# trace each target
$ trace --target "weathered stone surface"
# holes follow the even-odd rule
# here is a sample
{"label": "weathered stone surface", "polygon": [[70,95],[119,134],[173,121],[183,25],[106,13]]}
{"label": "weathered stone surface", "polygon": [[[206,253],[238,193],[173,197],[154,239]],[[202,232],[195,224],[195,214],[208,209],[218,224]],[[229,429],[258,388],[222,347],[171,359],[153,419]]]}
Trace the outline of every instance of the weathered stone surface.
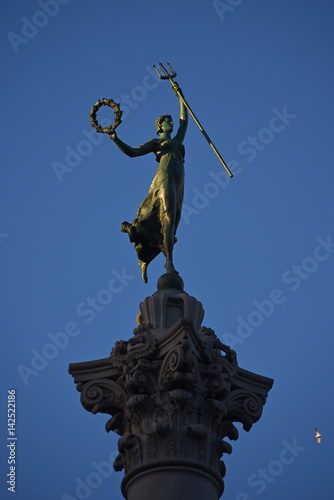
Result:
{"label": "weathered stone surface", "polygon": [[[196,492],[202,491],[201,496],[194,497],[194,492],[190,498],[218,499],[223,491],[223,481],[225,466],[221,458],[224,453],[231,453],[233,447],[224,439],[236,440],[239,434],[233,422],[241,422],[246,432],[259,419],[273,380],[244,370],[238,366],[236,353],[220,341],[212,330],[200,325],[204,315],[202,304],[184,292],[181,278],[175,281],[170,273],[168,278],[160,278],[157,292],[140,304],[140,311],[133,337],[126,341],[117,341],[108,358],[95,361],[71,364],[69,369],[81,394],[81,402],[85,409],[93,413],[103,412],[111,416],[106,425],[106,430],[116,432],[120,437],[118,444],[119,454],[114,463],[115,471],[125,470],[125,475],[122,485],[123,494],[129,500],[155,497],[155,485],[168,484],[168,492],[174,491],[179,477],[180,481],[178,492],[182,490],[180,483],[197,484]],[[166,499],[189,498],[169,493]],[[196,470],[198,481],[190,483]]]}

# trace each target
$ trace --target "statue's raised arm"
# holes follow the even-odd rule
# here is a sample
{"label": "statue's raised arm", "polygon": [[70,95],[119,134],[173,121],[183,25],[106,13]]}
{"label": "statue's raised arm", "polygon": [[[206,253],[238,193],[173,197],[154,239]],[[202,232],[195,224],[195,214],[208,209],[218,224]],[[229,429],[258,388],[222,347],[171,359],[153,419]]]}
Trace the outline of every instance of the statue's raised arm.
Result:
{"label": "statue's raised arm", "polygon": [[180,87],[177,82],[172,81],[172,87],[175,94],[179,99],[180,103],[180,123],[178,131],[174,139],[182,143],[183,143],[185,136],[187,128],[188,122],[188,114],[187,109],[181,97],[182,96],[182,92]]}

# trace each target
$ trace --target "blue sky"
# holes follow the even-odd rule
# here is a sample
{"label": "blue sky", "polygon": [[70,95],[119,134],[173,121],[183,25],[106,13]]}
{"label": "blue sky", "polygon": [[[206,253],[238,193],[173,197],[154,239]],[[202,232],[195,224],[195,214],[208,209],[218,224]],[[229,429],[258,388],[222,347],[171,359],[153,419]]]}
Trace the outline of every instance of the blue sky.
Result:
{"label": "blue sky", "polygon": [[[105,358],[117,340],[131,338],[140,301],[155,292],[157,279],[164,272],[162,255],[149,266],[149,284],[142,283],[135,253],[119,226],[123,220],[132,220],[151,183],[157,165],[153,155],[131,159],[122,154],[106,136],[96,135],[89,122],[90,107],[103,96],[120,102],[125,116],[117,131],[120,138],[134,147],[155,136],[154,121],[158,115],[168,113],[177,121],[179,106],[168,82],[156,82],[151,66],[168,60],[176,70],[178,82],[191,106],[235,175],[231,181],[191,118],[186,138],[186,183],[183,213],[174,254],[175,265],[185,282],[185,290],[203,303],[206,312],[203,324],[215,330],[220,339],[236,348],[240,367],[276,379],[261,419],[248,434],[241,430],[231,456],[226,457],[225,497],[232,500],[329,498],[332,488],[329,468],[333,461],[333,412],[332,389],[334,241],[333,210],[333,28],[333,2],[304,0],[242,0],[179,2],[78,0],[18,1],[1,7],[2,103],[1,135],[2,139],[0,260],[3,289],[1,315],[3,346],[1,352],[2,382],[1,498],[10,498],[5,481],[9,470],[7,440],[7,390],[16,389],[16,499],[121,499],[120,484],[123,474],[108,470],[117,448],[117,437],[104,431],[107,415],[91,415],[83,409],[71,377],[67,373],[68,363]],[[89,298],[100,297],[111,277],[118,277],[119,289],[110,302],[87,314]],[[318,446],[314,437],[315,426],[323,433],[323,444]],[[113,117],[113,112],[103,109],[98,117]],[[63,344],[56,346],[55,339],[63,338]]]}

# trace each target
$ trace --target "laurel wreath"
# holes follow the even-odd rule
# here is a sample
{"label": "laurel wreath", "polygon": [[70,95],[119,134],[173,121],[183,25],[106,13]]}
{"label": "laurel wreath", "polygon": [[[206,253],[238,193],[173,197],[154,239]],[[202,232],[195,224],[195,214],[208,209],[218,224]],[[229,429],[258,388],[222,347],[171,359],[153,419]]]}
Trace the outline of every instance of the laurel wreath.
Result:
{"label": "laurel wreath", "polygon": [[[96,104],[93,105],[90,115],[91,125],[95,128],[98,133],[106,133],[108,134],[115,131],[116,127],[122,122],[121,118],[123,113],[120,109],[120,105],[111,99],[102,98],[102,100],[98,100]],[[97,118],[97,112],[102,106],[106,106],[110,107],[115,111],[115,117],[114,124],[104,128],[98,123]]]}

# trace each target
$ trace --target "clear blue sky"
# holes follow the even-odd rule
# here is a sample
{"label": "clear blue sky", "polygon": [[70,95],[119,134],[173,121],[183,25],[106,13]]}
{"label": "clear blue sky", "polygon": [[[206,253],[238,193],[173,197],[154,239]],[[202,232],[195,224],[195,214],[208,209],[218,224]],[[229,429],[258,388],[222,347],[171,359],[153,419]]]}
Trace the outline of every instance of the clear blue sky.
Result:
{"label": "clear blue sky", "polygon": [[[71,377],[67,373],[68,363],[107,357],[116,340],[131,338],[140,301],[155,292],[157,279],[164,272],[162,255],[149,266],[149,284],[142,283],[135,253],[119,226],[123,220],[132,220],[149,187],[157,166],[153,155],[132,160],[121,153],[107,137],[95,134],[88,119],[92,104],[105,96],[121,103],[125,118],[117,130],[120,137],[134,147],[155,136],[154,121],[158,115],[168,113],[178,120],[178,102],[168,82],[155,82],[151,65],[168,60],[179,74],[176,80],[218,149],[235,174],[231,182],[192,120],[186,136],[186,173],[185,206],[175,249],[175,264],[185,283],[185,290],[203,303],[206,312],[203,324],[214,329],[219,337],[237,350],[240,367],[276,379],[262,417],[248,434],[241,430],[231,456],[226,457],[225,499],[233,500],[330,499],[333,490],[330,467],[333,463],[333,390],[332,386],[334,242],[333,209],[333,3],[329,0],[247,0],[164,2],[60,0],[16,1],[1,6],[2,101],[0,126],[2,142],[0,256],[2,290],[1,319],[3,346],[1,353],[1,498],[11,498],[6,486],[7,462],[7,389],[17,390],[16,500],[121,499],[120,484],[123,473],[97,472],[98,464],[112,460],[117,446],[117,436],[105,434],[106,415],[91,415],[83,409]],[[103,297],[100,292],[117,273],[123,276],[118,294],[96,312],[87,305],[88,298]],[[314,437],[315,426],[323,433],[323,444],[318,446]],[[55,341],[65,329],[61,348]],[[294,445],[294,452],[283,451]]]}

